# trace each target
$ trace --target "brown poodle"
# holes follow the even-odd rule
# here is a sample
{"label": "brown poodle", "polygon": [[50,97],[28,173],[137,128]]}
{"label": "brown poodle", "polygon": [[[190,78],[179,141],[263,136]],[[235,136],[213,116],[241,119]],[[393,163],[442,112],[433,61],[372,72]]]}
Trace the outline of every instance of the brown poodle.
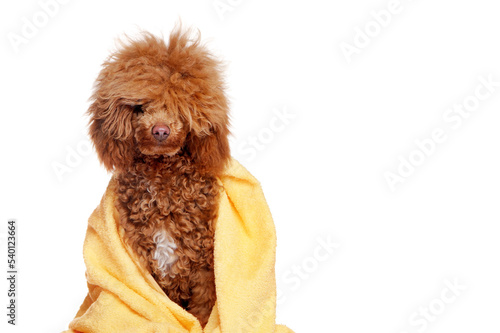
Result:
{"label": "brown poodle", "polygon": [[146,32],[140,39],[126,43],[105,62],[96,82],[89,110],[90,120],[90,134],[100,159],[106,168],[114,173],[119,184],[116,205],[121,225],[125,231],[125,241],[137,254],[141,264],[148,269],[169,298],[197,317],[205,327],[216,299],[214,272],[214,225],[218,210],[218,198],[221,188],[217,180],[230,158],[228,139],[228,106],[218,62],[200,43],[199,37],[192,39],[189,33],[177,29],[171,35],[168,43]]}

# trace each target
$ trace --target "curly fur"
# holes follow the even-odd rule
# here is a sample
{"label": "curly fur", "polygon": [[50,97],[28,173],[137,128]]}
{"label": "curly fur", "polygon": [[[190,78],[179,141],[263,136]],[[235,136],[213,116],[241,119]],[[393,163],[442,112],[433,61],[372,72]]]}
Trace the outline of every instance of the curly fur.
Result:
{"label": "curly fur", "polygon": [[[140,261],[150,272],[169,298],[197,317],[204,327],[216,299],[213,254],[215,221],[218,209],[218,197],[221,189],[217,179],[230,157],[228,139],[228,106],[218,63],[200,43],[199,37],[192,39],[189,33],[177,29],[171,35],[168,43],[146,32],[140,39],[127,42],[104,62],[102,70],[97,78],[90,108],[90,133],[100,160],[108,170],[114,172],[119,184],[116,204],[121,225],[125,231],[125,240],[137,254]],[[170,133],[167,139],[161,142],[152,135],[152,128],[159,124],[169,126]]]}

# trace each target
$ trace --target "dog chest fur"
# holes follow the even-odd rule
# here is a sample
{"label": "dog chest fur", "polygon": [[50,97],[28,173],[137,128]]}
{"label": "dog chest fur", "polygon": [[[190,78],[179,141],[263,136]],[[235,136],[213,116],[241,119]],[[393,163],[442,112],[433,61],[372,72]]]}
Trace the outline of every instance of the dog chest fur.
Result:
{"label": "dog chest fur", "polygon": [[163,278],[167,275],[171,266],[178,258],[174,251],[177,247],[173,239],[168,235],[166,230],[159,230],[153,237],[156,247],[153,257],[154,260],[156,260],[158,269],[164,273],[160,276]]}

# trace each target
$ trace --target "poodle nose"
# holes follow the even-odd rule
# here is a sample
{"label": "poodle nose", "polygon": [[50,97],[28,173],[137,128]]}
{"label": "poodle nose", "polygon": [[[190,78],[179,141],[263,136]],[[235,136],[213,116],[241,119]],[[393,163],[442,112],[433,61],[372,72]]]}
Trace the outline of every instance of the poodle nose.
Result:
{"label": "poodle nose", "polygon": [[152,129],[152,133],[156,140],[161,141],[159,142],[166,140],[170,133],[170,128],[167,126],[163,124],[156,124]]}

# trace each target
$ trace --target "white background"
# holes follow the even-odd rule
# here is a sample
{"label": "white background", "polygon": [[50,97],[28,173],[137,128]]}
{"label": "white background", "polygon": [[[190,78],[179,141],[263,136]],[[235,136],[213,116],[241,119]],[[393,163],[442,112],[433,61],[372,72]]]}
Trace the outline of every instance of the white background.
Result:
{"label": "white background", "polygon": [[[499,9],[494,1],[404,0],[393,6],[390,0],[364,1],[266,1],[262,0],[180,1],[67,1],[47,16],[39,1],[27,0],[0,4],[1,40],[0,200],[1,266],[6,267],[6,220],[17,218],[19,239],[18,326],[6,325],[7,284],[0,278],[1,332],[58,332],[65,329],[86,295],[85,270],[81,251],[88,218],[100,200],[110,178],[88,147],[86,111],[93,82],[105,58],[114,48],[116,38],[142,29],[167,36],[180,17],[186,26],[198,27],[209,48],[227,63],[227,83],[231,103],[233,155],[261,181],[277,226],[278,240],[276,273],[280,295],[276,319],[298,332],[393,332],[498,332],[500,328],[499,211],[500,188],[499,127],[500,86],[482,87],[480,77],[500,83]],[[448,110],[467,101],[474,110],[465,118],[444,119]],[[27,21],[41,26],[16,47],[10,39],[27,33]],[[436,129],[445,134],[445,142],[428,143]],[[401,177],[392,190],[385,176],[390,172]],[[350,43],[358,52],[347,57],[341,49]],[[320,246],[330,241],[340,245],[329,252]],[[229,6],[222,14],[215,9],[214,2]],[[275,116],[286,112],[291,116],[284,122]],[[62,176],[53,167],[67,165]],[[418,166],[401,166],[411,158]],[[450,282],[466,290],[449,290]],[[428,142],[422,150],[414,142]],[[473,97],[478,90],[484,100]],[[388,7],[395,13],[384,16]],[[362,35],[367,28],[371,37]]]}

